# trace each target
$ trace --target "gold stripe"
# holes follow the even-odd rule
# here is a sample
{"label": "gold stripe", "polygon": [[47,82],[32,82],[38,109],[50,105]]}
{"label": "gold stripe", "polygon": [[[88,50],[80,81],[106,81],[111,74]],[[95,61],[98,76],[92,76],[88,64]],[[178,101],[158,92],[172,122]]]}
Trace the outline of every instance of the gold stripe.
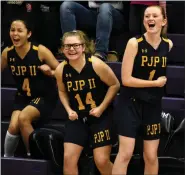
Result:
{"label": "gold stripe", "polygon": [[33,49],[38,51],[38,47],[34,45],[32,47]]}
{"label": "gold stripe", "polygon": [[89,60],[87,61],[92,62],[92,58],[91,57],[87,59]]}
{"label": "gold stripe", "polygon": [[67,65],[68,63],[65,59],[63,62],[64,65]]}
{"label": "gold stripe", "polygon": [[38,104],[38,103],[40,100],[40,98],[37,98],[34,103],[37,104]]}
{"label": "gold stripe", "polygon": [[162,38],[165,42],[169,42],[169,39],[165,38],[162,37]]}
{"label": "gold stripe", "polygon": [[138,43],[144,40],[143,39],[142,37],[138,38],[137,41]]}
{"label": "gold stripe", "polygon": [[9,51],[15,48],[13,47],[15,46],[11,46],[10,48],[9,46],[7,50]]}

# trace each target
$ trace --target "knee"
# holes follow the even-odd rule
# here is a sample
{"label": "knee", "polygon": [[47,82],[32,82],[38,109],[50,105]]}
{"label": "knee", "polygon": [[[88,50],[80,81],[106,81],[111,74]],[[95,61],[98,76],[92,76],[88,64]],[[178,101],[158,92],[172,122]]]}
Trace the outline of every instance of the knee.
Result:
{"label": "knee", "polygon": [[98,168],[101,169],[105,167],[106,167],[106,166],[110,161],[110,159],[108,155],[107,155],[101,154],[103,155],[99,155],[95,157],[94,158],[95,163]]}
{"label": "knee", "polygon": [[70,1],[64,1],[60,6],[60,13],[62,13],[69,9],[72,9],[75,5],[77,3]]}
{"label": "knee", "polygon": [[144,151],[143,156],[145,163],[151,164],[155,164],[156,160],[157,162],[158,156],[157,158],[157,153],[153,153],[152,151],[152,153],[148,153],[145,152]]}
{"label": "knee", "polygon": [[13,135],[15,135],[19,133],[19,126],[18,122],[14,123],[10,123],[8,130],[9,133]]}
{"label": "knee", "polygon": [[99,13],[107,15],[108,14],[110,14],[111,16],[113,7],[110,3],[104,3],[100,5],[99,9]]}
{"label": "knee", "polygon": [[124,152],[119,151],[118,154],[118,156],[121,162],[124,163],[128,163],[130,160],[132,156],[132,152],[128,151],[124,151]]}
{"label": "knee", "polygon": [[64,167],[67,168],[73,167],[73,166],[77,165],[77,162],[75,157],[69,153],[64,152]]}
{"label": "knee", "polygon": [[26,114],[22,112],[21,113],[18,118],[19,127],[21,128],[27,124],[31,124],[31,122],[28,117],[27,115],[26,117]]}

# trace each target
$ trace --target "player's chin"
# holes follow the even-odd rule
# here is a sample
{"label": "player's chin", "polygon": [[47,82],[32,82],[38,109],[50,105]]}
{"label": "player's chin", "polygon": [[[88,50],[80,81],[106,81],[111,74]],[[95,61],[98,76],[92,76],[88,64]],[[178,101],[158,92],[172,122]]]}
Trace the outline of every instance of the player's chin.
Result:
{"label": "player's chin", "polygon": [[71,60],[75,60],[79,59],[79,56],[77,55],[68,55],[68,59]]}
{"label": "player's chin", "polygon": [[13,42],[14,47],[21,47],[23,44],[19,42]]}

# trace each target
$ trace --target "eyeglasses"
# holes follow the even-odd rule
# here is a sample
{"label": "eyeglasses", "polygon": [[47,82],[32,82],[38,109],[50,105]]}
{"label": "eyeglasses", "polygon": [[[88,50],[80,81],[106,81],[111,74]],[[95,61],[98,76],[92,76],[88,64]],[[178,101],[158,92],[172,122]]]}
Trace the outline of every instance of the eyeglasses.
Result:
{"label": "eyeglasses", "polygon": [[81,48],[79,47],[84,44],[82,43],[77,43],[73,44],[64,44],[63,47],[65,50],[68,50],[72,47],[75,49]]}

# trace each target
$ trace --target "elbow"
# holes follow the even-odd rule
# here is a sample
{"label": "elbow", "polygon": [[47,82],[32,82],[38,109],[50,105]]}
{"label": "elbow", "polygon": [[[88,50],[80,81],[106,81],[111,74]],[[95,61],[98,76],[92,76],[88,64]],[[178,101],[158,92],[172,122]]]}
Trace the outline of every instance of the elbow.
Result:
{"label": "elbow", "polygon": [[119,80],[117,84],[118,90],[119,90],[121,85],[120,84]]}
{"label": "elbow", "polygon": [[117,93],[120,89],[120,84],[119,80],[116,84],[116,87]]}
{"label": "elbow", "polygon": [[122,80],[122,85],[125,86],[130,86],[131,82],[130,78],[126,77],[123,77]]}

